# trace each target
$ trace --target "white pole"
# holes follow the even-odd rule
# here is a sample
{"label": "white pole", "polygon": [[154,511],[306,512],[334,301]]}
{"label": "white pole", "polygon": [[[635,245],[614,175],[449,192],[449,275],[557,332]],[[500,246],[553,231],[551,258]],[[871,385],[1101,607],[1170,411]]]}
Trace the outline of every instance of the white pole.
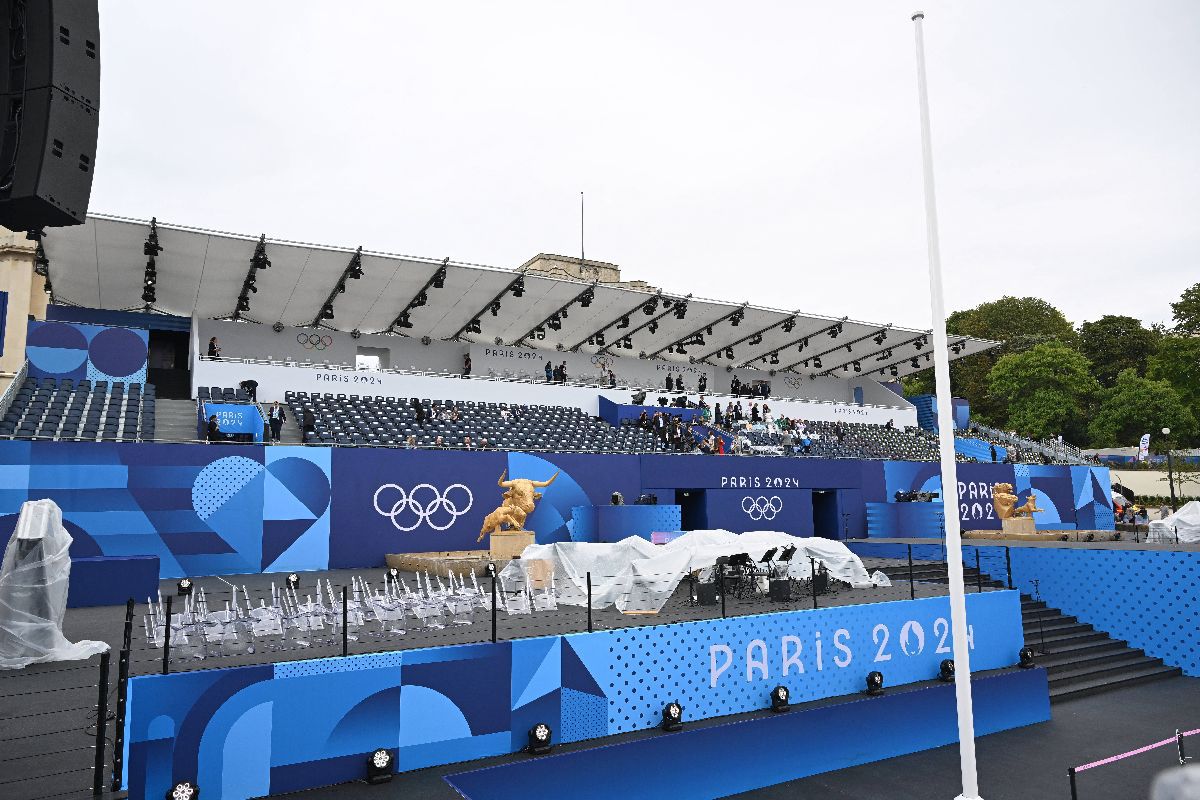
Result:
{"label": "white pole", "polygon": [[955,670],[955,685],[960,751],[960,763],[963,789],[957,800],[979,800],[976,765],[967,626],[961,548],[958,488],[956,472],[948,349],[940,258],[922,27],[923,13],[919,12],[912,16],[915,26],[917,67],[921,125],[930,291],[934,345],[935,382],[948,575]]}

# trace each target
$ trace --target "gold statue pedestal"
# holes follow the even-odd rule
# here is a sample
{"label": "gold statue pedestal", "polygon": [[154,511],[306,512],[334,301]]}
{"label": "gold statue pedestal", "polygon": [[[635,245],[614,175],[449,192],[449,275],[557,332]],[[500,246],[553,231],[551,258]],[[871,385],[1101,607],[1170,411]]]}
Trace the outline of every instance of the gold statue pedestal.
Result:
{"label": "gold statue pedestal", "polygon": [[520,556],[526,547],[535,544],[535,535],[532,531],[520,530],[511,530],[509,531],[496,531],[491,533],[490,544],[490,558],[494,561],[508,561]]}
{"label": "gold statue pedestal", "polygon": [[1025,516],[1021,517],[1015,517],[1005,518],[1001,520],[1002,526],[1002,532],[1007,535],[1019,536],[1029,536],[1037,534],[1035,523],[1032,517]]}

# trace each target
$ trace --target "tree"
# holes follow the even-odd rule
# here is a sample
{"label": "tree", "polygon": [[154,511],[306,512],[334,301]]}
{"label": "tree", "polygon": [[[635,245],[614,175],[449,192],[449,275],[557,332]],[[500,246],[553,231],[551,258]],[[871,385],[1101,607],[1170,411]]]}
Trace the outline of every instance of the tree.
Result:
{"label": "tree", "polygon": [[1079,328],[1080,350],[1091,361],[1094,375],[1104,388],[1113,386],[1119,373],[1126,369],[1133,368],[1141,375],[1145,374],[1147,360],[1155,352],[1156,338],[1155,333],[1143,327],[1140,321],[1128,316],[1104,315],[1098,321],[1082,323]]}
{"label": "tree", "polygon": [[1007,410],[1007,427],[1016,429],[1022,435],[1039,438],[1060,434],[1077,441],[1082,431],[1083,408],[1100,388],[1091,372],[1091,364],[1079,351],[1060,341],[1046,341],[1023,352],[1004,355],[997,361],[988,374],[988,401]]}
{"label": "tree", "polygon": [[1093,447],[1129,446],[1136,443],[1142,434],[1149,433],[1155,440],[1163,427],[1169,427],[1172,432],[1166,443],[1170,447],[1192,436],[1196,427],[1195,416],[1169,382],[1141,377],[1131,368],[1120,373],[1113,387],[1104,392],[1099,406],[1089,426]]}
{"label": "tree", "polygon": [[[970,309],[954,312],[947,317],[947,328],[952,343],[955,336],[969,336],[1000,341],[1002,345],[986,352],[956,360],[951,363],[951,382],[955,395],[968,399],[973,417],[992,424],[1003,426],[1008,422],[1008,409],[989,395],[989,374],[999,359],[1005,355],[1024,352],[1039,344],[1050,341],[1059,341],[1074,346],[1079,338],[1072,325],[1058,309],[1039,298],[1005,296]],[[933,393],[932,369],[905,380],[906,393]]]}
{"label": "tree", "polygon": [[1200,283],[1197,283],[1184,291],[1179,302],[1171,304],[1174,319],[1176,323],[1175,333],[1185,335],[1200,336]]}
{"label": "tree", "polygon": [[1147,374],[1152,379],[1168,381],[1186,403],[1194,409],[1194,414],[1200,413],[1200,337],[1167,335],[1162,337],[1155,353],[1150,359]]}

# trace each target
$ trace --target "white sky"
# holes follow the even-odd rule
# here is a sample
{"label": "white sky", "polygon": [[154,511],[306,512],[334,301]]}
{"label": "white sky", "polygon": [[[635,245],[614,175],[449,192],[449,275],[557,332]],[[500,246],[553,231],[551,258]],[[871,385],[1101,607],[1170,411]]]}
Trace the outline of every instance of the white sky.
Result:
{"label": "white sky", "polygon": [[924,9],[947,306],[957,310],[1007,294],[1044,296],[1077,323],[1109,312],[1168,321],[1170,301],[1200,278],[1200,3],[1193,0],[1130,2],[591,2],[211,1],[101,0],[103,82],[99,152],[91,210],[237,232],[514,267],[538,252],[579,253],[579,191],[587,195],[587,257],[618,263],[627,277],[702,296],[920,327],[929,319],[912,11]]}

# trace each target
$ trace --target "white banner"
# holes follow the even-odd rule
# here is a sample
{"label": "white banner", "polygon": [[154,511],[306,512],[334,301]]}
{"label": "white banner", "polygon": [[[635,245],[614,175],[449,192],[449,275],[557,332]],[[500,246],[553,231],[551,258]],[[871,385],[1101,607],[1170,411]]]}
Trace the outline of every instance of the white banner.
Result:
{"label": "white banner", "polygon": [[1141,437],[1139,445],[1139,452],[1138,457],[1140,461],[1144,461],[1148,460],[1149,452],[1150,434],[1146,433]]}

